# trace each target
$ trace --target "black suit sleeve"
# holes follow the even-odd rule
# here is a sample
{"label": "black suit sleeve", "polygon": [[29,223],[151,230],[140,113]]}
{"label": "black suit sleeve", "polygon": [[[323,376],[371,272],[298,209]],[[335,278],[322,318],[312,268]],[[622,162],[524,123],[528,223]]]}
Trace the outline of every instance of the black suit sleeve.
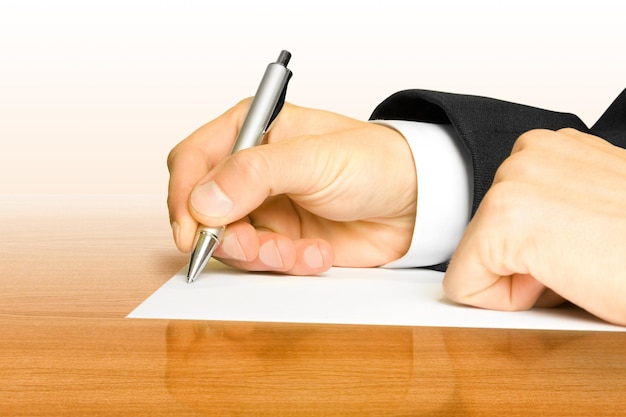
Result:
{"label": "black suit sleeve", "polygon": [[621,148],[626,148],[626,88],[616,99],[591,129],[591,133],[604,139]]}
{"label": "black suit sleeve", "polygon": [[[471,156],[474,174],[474,197],[472,207],[473,216],[480,202],[491,185],[497,168],[510,154],[513,144],[520,135],[529,130],[539,128],[555,130],[567,127],[575,128],[585,132],[590,132],[586,125],[575,115],[555,112],[499,100],[476,96],[462,95],[422,90],[405,90],[392,95],[379,105],[371,116],[371,120],[407,120],[452,125]],[[614,127],[613,123],[605,123]],[[616,119],[612,117],[606,120]]]}

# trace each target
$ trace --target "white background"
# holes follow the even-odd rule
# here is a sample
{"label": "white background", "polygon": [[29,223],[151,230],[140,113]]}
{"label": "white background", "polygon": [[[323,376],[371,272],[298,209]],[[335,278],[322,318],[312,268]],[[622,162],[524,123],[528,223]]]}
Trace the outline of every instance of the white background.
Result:
{"label": "white background", "polygon": [[408,88],[423,88],[489,96],[576,114],[591,125],[626,85],[626,48],[625,8],[622,1],[532,0],[516,2],[497,0],[473,1],[327,0],[303,1],[205,0],[0,0],[0,193],[167,193],[166,155],[173,146],[201,124],[207,122],[244,97],[253,95],[265,67],[283,49],[291,50],[293,75],[287,100],[303,106],[320,107],[365,120],[378,103],[393,92]]}

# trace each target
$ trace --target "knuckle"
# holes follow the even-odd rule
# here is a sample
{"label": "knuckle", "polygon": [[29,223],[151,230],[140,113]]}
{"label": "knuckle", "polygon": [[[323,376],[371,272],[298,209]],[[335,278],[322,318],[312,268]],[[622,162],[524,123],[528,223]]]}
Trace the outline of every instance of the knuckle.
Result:
{"label": "knuckle", "polygon": [[580,131],[579,131],[576,129],[569,127],[565,128],[563,128],[558,130],[557,133],[567,136],[576,136],[580,135]]}
{"label": "knuckle", "polygon": [[496,171],[494,182],[526,180],[532,182],[537,181],[542,181],[546,176],[556,156],[562,153],[562,144],[561,140],[555,132],[547,131],[530,131],[521,136],[515,146],[514,150],[509,157],[505,159]]}
{"label": "knuckle", "polygon": [[494,222],[499,223],[501,222],[505,224],[516,217],[516,207],[520,207],[517,201],[519,197],[519,193],[515,184],[510,182],[502,182],[493,185],[489,190],[481,202],[480,209],[484,216]]}
{"label": "knuckle", "polygon": [[519,136],[514,146],[514,151],[535,150],[547,151],[548,152],[557,151],[568,143],[571,143],[572,138],[580,137],[582,134],[577,129],[567,127],[555,131],[544,129],[536,129],[528,131]]}
{"label": "knuckle", "polygon": [[248,108],[250,105],[254,97],[250,96],[240,100],[235,106],[235,108],[241,109],[242,108]]}
{"label": "knuckle", "polygon": [[481,211],[489,218],[493,218],[492,214],[498,214],[502,212],[507,200],[508,191],[505,183],[498,183],[493,185],[485,195],[481,202],[480,207]]}
{"label": "knuckle", "polygon": [[518,151],[529,149],[534,149],[544,145],[548,142],[545,139],[556,134],[552,131],[544,129],[534,129],[526,132],[520,135],[516,141],[515,146]]}
{"label": "knuckle", "polygon": [[486,264],[511,271],[522,272],[523,268],[523,258],[520,250],[525,247],[528,242],[528,236],[529,227],[536,223],[537,218],[529,212],[524,188],[515,183],[500,183],[491,188],[485,197],[480,208],[482,217],[485,222],[480,232],[482,236],[477,240],[477,251]]}
{"label": "knuckle", "polygon": [[229,111],[230,115],[240,122],[236,125],[240,126],[252,103],[253,97],[248,97],[241,100],[234,106]]}
{"label": "knuckle", "polygon": [[172,148],[168,154],[167,159],[166,161],[169,172],[171,172],[175,164],[179,157],[180,153],[180,149],[181,145],[179,144]]}
{"label": "knuckle", "polygon": [[517,152],[508,157],[498,168],[495,175],[495,183],[500,183],[506,181],[515,181],[516,179],[525,178],[535,175],[539,164],[534,160],[535,156],[530,152],[527,151],[523,152]]}
{"label": "knuckle", "polygon": [[190,148],[186,143],[180,143],[173,148],[169,153],[167,159],[167,166],[170,173],[174,170],[178,168],[183,170],[187,167],[193,166],[199,163],[200,159],[199,154],[193,151],[193,148]]}

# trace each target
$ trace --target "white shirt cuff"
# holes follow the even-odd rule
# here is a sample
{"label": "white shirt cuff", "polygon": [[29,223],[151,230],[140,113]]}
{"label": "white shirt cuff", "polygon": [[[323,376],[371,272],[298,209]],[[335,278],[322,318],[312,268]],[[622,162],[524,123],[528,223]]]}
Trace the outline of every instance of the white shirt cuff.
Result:
{"label": "white shirt cuff", "polygon": [[420,267],[435,265],[449,260],[461,237],[470,218],[473,194],[473,175],[470,155],[458,137],[452,126],[406,121],[374,120],[373,122],[393,128],[404,136],[410,146],[415,162],[417,173],[417,184],[418,191],[417,214],[412,242],[408,251],[403,257],[383,266],[390,268]]}

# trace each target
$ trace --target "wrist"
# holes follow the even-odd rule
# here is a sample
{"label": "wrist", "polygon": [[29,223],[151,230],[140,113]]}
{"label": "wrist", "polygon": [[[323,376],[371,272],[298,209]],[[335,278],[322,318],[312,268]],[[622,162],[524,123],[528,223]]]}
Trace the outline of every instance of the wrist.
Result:
{"label": "wrist", "polygon": [[460,142],[452,126],[406,121],[373,121],[378,124],[383,124],[401,133],[410,149],[410,154],[413,158],[417,181],[416,206],[416,218],[410,247],[403,257],[386,265],[388,267],[415,267],[435,265],[447,261],[456,247],[469,220],[473,195],[472,166],[468,152]]}

